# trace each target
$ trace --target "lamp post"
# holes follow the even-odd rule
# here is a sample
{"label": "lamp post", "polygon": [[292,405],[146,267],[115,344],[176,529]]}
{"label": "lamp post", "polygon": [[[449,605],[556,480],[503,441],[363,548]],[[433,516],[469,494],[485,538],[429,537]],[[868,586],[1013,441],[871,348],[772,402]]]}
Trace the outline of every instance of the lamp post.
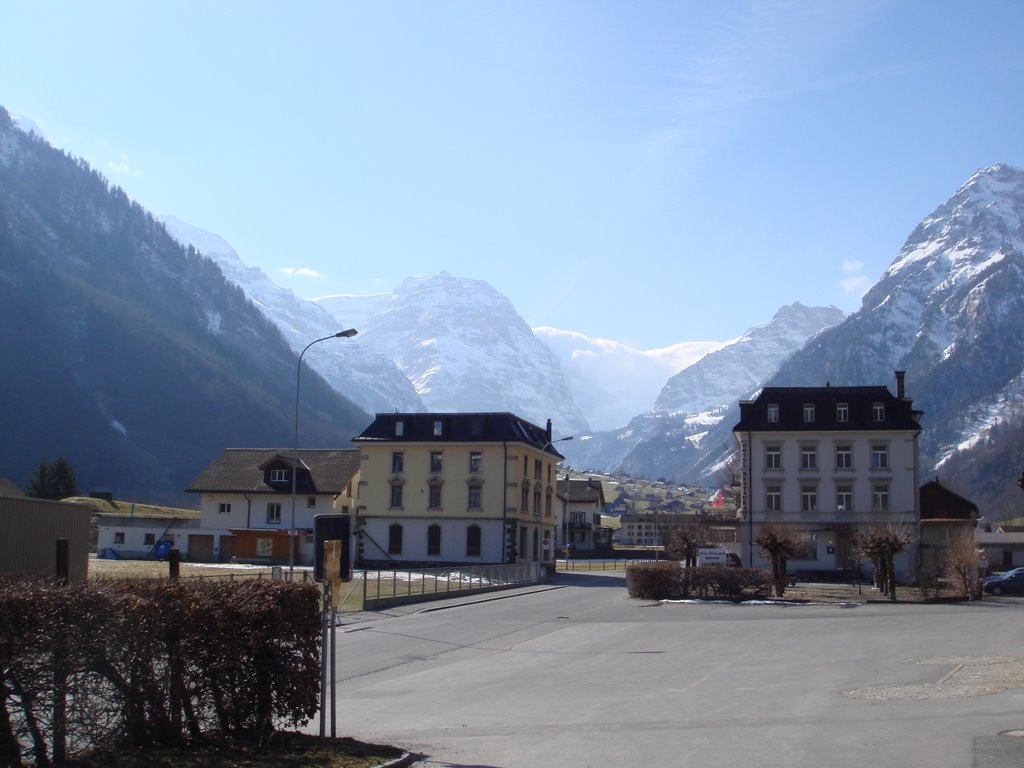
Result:
{"label": "lamp post", "polygon": [[296,376],[294,424],[293,463],[291,478],[291,504],[289,538],[289,570],[290,578],[294,571],[295,559],[295,530],[297,483],[297,473],[299,464],[298,447],[299,399],[301,370],[303,355],[314,345],[320,342],[335,338],[352,338],[359,332],[355,329],[348,329],[331,335],[311,341],[301,352],[298,359]]}

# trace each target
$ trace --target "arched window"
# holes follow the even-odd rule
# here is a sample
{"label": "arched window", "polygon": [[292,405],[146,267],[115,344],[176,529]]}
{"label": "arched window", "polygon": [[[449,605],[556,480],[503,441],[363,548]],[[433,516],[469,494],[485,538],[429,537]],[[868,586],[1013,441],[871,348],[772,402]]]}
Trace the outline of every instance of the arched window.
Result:
{"label": "arched window", "polygon": [[403,529],[401,525],[396,523],[391,525],[389,528],[388,553],[393,555],[396,554],[400,555],[402,552]]}
{"label": "arched window", "polygon": [[436,556],[441,554],[441,526],[437,524],[431,524],[427,530],[427,554]]}
{"label": "arched window", "polygon": [[471,525],[467,528],[466,547],[466,556],[481,556],[481,546],[482,534],[480,526],[476,525]]}

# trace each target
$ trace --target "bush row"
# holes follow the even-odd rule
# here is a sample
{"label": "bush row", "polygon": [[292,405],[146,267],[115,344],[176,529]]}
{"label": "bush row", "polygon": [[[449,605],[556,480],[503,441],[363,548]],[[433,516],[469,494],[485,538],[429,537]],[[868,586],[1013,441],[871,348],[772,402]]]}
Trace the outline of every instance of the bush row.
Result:
{"label": "bush row", "polygon": [[0,765],[51,765],[86,749],[186,744],[216,733],[262,739],[275,727],[303,725],[316,713],[319,693],[320,621],[317,586],[263,581],[201,581],[109,580],[62,587],[53,582],[0,578]]}
{"label": "bush row", "polygon": [[631,597],[650,599],[707,599],[711,598],[738,599],[745,597],[762,597],[771,594],[771,579],[767,572],[756,569],[730,568],[722,566],[700,566],[686,569],[679,561],[659,561],[628,566],[626,572],[627,589]]}

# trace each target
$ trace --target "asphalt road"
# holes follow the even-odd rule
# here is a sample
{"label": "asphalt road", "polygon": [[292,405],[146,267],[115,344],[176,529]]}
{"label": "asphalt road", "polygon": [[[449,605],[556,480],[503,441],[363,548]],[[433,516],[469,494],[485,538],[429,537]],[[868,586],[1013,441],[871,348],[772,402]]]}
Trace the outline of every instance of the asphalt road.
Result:
{"label": "asphalt road", "polygon": [[472,767],[614,766],[875,767],[1019,768],[1024,765],[1024,738],[999,734],[1024,728],[1024,598],[944,605],[772,606],[655,603],[628,598],[622,574],[562,574],[546,586],[349,617],[337,632],[337,734],[399,746],[423,756],[420,765]]}

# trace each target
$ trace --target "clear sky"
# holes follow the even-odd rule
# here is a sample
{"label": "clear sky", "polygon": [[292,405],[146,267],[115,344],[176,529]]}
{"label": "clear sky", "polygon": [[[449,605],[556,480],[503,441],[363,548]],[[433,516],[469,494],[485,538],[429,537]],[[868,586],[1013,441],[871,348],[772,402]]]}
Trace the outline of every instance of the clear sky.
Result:
{"label": "clear sky", "polygon": [[440,272],[485,280],[509,297],[530,325],[551,325],[648,349],[688,340],[730,339],[792,301],[856,310],[864,290],[878,279],[916,224],[979,168],[1001,161],[1024,168],[1024,3],[1013,0],[856,0],[619,1],[295,2],[156,0],[0,0],[0,106],[35,120],[53,143],[86,160],[153,213],[173,215],[227,239],[245,260],[302,296],[388,291],[408,276]]}

